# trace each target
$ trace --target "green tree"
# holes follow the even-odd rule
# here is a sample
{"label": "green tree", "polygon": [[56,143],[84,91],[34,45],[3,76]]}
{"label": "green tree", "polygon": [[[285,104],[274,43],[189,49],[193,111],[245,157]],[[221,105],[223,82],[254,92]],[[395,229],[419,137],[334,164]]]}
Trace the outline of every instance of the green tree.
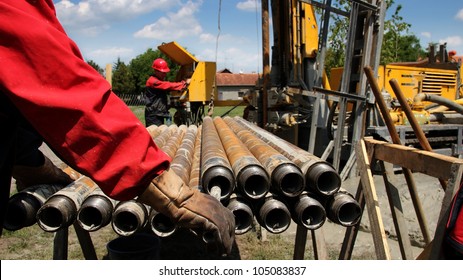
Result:
{"label": "green tree", "polygon": [[100,67],[97,63],[92,60],[88,60],[87,63],[91,66],[103,76],[104,76],[104,69]]}
{"label": "green tree", "polygon": [[[395,11],[389,19],[385,19],[384,26],[384,31],[383,42],[381,50],[381,64],[385,64],[393,62],[410,61],[416,61],[420,56],[423,57],[426,53],[422,48],[417,37],[413,34],[408,34],[411,25],[403,20],[405,19],[400,15],[403,6],[397,5]],[[328,40],[329,42],[325,64],[325,69],[328,74],[330,69],[336,67],[342,67],[344,63],[345,52],[344,54],[347,35],[347,30],[349,23],[349,19],[338,15],[332,15],[330,27],[330,31]],[[351,1],[343,0],[339,0],[333,4],[336,8],[347,11],[350,10],[350,5]],[[386,6],[388,11],[394,4],[394,0],[386,0]]]}
{"label": "green tree", "polygon": [[135,91],[136,87],[134,79],[132,74],[128,66],[118,58],[118,59],[113,68],[112,85],[113,91],[120,97],[126,96],[131,94],[133,95],[139,93]]}
{"label": "green tree", "polygon": [[165,59],[169,66],[171,70],[168,74],[166,78],[167,80],[172,81],[174,80],[176,74],[176,70],[180,67],[174,63],[158,50],[154,50],[150,48],[144,53],[139,55],[130,61],[129,66],[130,72],[132,73],[135,85],[135,91],[139,93],[144,91],[146,81],[153,72],[152,65],[153,61],[157,58],[161,57]]}

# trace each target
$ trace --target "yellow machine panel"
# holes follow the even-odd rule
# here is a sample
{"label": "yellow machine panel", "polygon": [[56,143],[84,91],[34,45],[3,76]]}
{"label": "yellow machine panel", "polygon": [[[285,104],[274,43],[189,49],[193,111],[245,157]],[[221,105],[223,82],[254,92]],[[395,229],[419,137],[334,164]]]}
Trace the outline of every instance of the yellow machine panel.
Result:
{"label": "yellow machine panel", "polygon": [[216,89],[214,80],[216,72],[216,63],[212,62],[198,62],[195,70],[192,75],[190,84],[188,88],[189,92],[188,97],[189,102],[205,102],[210,100],[212,95],[216,96]]}

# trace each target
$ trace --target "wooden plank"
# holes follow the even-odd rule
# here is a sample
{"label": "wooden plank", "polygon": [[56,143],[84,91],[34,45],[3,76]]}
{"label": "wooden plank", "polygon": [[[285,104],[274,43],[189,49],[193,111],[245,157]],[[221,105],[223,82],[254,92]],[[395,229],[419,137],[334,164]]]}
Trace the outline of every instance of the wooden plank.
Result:
{"label": "wooden plank", "polygon": [[365,137],[364,142],[368,150],[374,150],[374,158],[407,168],[413,171],[423,173],[436,178],[447,180],[453,175],[452,168],[453,164],[463,164],[463,160],[452,157],[439,154],[433,152],[423,151],[418,149],[371,139]]}
{"label": "wooden plank", "polygon": [[383,178],[390,208],[393,221],[396,232],[398,238],[399,246],[401,253],[402,259],[407,260],[413,259],[413,254],[407,225],[405,221],[402,205],[399,192],[397,188],[389,181],[388,177],[388,173],[384,165],[384,161],[379,162],[381,169]]}
{"label": "wooden plank", "polygon": [[357,160],[361,175],[361,180],[370,222],[371,230],[376,251],[377,259],[391,260],[389,245],[388,244],[380,211],[379,204],[374,183],[366,148],[364,140],[359,140],[356,146]]}

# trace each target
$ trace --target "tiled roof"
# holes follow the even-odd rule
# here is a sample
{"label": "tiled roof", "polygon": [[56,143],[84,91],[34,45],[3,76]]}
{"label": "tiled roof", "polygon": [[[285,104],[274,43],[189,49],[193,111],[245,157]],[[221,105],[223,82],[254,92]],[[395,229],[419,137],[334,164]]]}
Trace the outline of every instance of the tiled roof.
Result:
{"label": "tiled roof", "polygon": [[257,79],[258,81],[259,74],[255,73],[249,74],[238,73],[240,74],[224,73],[216,73],[216,82],[217,86],[235,86],[239,85],[244,86],[251,86],[256,85]]}

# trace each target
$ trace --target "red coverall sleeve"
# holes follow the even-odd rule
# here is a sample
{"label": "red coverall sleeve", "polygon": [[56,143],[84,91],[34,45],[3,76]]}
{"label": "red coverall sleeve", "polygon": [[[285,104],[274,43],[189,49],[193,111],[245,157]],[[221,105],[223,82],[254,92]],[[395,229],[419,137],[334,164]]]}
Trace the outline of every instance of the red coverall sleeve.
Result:
{"label": "red coverall sleeve", "polygon": [[152,76],[146,81],[146,86],[158,89],[165,90],[172,90],[179,91],[185,88],[186,83],[184,81],[178,82],[162,81]]}
{"label": "red coverall sleeve", "polygon": [[171,159],[155,145],[146,129],[125,104],[111,91],[110,86],[103,77],[84,61],[76,45],[65,33],[55,14],[54,6],[51,0],[24,1],[20,0],[0,1],[0,94],[6,94],[58,155],[70,166],[93,179],[108,196],[120,200],[126,200],[135,197],[145,189],[151,179],[165,170],[168,166]]}

